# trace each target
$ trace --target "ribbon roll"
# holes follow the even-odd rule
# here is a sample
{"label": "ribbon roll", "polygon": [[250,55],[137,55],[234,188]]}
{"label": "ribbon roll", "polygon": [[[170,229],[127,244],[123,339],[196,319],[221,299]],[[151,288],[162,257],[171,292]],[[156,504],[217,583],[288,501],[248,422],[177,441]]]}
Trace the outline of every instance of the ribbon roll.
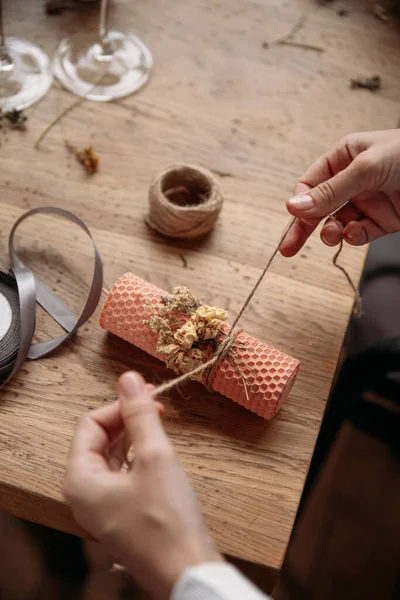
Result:
{"label": "ribbon roll", "polygon": [[[9,253],[12,267],[8,272],[0,271],[0,314],[4,318],[3,326],[0,321],[0,387],[16,374],[26,359],[36,360],[49,354],[74,335],[79,328],[90,318],[97,306],[100,299],[103,281],[103,269],[101,257],[90,232],[86,225],[78,217],[66,210],[54,207],[41,207],[27,212],[18,219],[11,230],[9,238]],[[28,218],[37,214],[48,214],[58,216],[72,222],[78,226],[88,235],[92,242],[94,251],[94,269],[92,281],[87,299],[82,312],[78,317],[64,305],[62,301],[49,291],[23,262],[19,257],[14,248],[14,238],[15,232],[19,225]],[[53,339],[32,343],[36,319],[36,302],[63,328],[66,333]]]}
{"label": "ribbon roll", "polygon": [[0,383],[6,374],[10,372],[18,354],[19,344],[19,305],[18,290],[14,276],[0,270]]}

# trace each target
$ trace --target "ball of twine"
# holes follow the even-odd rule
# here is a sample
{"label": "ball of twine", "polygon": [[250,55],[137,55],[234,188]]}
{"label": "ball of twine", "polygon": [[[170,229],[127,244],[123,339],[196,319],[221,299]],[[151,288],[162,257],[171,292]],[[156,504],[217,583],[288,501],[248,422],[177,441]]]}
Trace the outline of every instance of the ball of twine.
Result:
{"label": "ball of twine", "polygon": [[149,189],[149,212],[146,218],[148,225],[164,236],[172,238],[192,238],[200,236],[211,230],[215,224],[223,204],[223,199],[216,183],[211,173],[202,167],[190,165],[174,165],[167,168],[155,178]]}

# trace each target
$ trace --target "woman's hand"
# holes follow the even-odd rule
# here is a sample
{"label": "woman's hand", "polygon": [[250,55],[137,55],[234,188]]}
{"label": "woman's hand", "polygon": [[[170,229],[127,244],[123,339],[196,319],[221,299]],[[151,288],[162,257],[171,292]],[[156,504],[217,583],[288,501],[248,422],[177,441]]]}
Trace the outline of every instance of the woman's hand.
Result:
{"label": "woman's hand", "polygon": [[[165,433],[160,420],[158,403],[154,402],[141,376],[130,371],[120,378],[118,388],[118,401],[91,412],[79,423],[72,443],[63,490],[78,523],[98,540],[107,544],[117,559],[128,568],[139,585],[156,599],[167,600],[175,583],[185,568],[206,562],[223,560],[216,549],[202,517],[198,501]],[[128,471],[120,471],[124,459],[123,438],[126,447],[133,443],[135,454],[133,464]]]}
{"label": "woman's hand", "polygon": [[288,211],[297,219],[280,248],[281,253],[287,257],[294,256],[301,248],[322,219],[333,213],[342,226],[328,218],[321,231],[321,237],[324,243],[330,246],[338,245],[342,239],[353,245],[362,245],[389,233],[400,231],[400,130],[350,134],[342,139],[310,167],[297,183],[294,190],[295,196],[287,202]]}

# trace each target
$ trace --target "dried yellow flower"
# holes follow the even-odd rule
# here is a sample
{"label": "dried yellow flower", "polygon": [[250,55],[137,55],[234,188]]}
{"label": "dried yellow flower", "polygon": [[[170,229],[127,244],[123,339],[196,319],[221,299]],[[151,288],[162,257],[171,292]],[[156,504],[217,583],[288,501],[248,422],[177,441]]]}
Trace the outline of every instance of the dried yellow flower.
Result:
{"label": "dried yellow flower", "polygon": [[[153,331],[159,333],[156,346],[157,352],[166,356],[167,366],[177,372],[190,372],[202,364],[206,359],[202,349],[193,347],[199,340],[210,340],[215,338],[219,332],[221,325],[228,317],[227,312],[219,307],[211,307],[205,304],[201,305],[185,286],[174,288],[174,293],[169,296],[163,297],[158,305],[152,307],[155,312],[149,319],[143,322]],[[184,323],[180,320],[183,316],[189,317]]]}
{"label": "dried yellow flower", "polygon": [[172,369],[177,373],[181,372],[185,373],[193,370],[199,366],[203,364],[203,352],[199,349],[193,348],[187,351],[173,351],[167,358],[167,366]]}
{"label": "dried yellow flower", "polygon": [[198,336],[204,339],[214,339],[218,333],[221,325],[228,317],[228,313],[224,310],[218,307],[213,307],[203,304],[194,313],[191,318],[192,321],[195,325]]}
{"label": "dried yellow flower", "polygon": [[167,344],[160,344],[158,343],[156,348],[158,353],[171,357],[181,351],[181,349],[179,345],[171,343]]}
{"label": "dried yellow flower", "polygon": [[176,331],[174,335],[174,339],[178,341],[184,350],[188,350],[192,347],[194,342],[197,341],[198,337],[195,325],[189,319],[183,326]]}

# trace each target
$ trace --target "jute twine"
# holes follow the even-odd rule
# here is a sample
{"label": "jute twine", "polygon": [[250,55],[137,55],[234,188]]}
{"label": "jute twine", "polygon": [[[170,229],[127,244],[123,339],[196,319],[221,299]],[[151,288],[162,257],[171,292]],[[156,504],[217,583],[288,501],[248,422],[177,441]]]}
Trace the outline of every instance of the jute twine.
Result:
{"label": "jute twine", "polygon": [[[254,285],[243,304],[231,327],[230,333],[219,345],[212,358],[196,368],[156,387],[151,393],[152,396],[157,396],[191,379],[202,372],[207,371],[206,383],[208,387],[211,387],[211,381],[218,362],[224,358],[229,351],[238,333],[236,327],[264,278],[278,252],[281,245],[292,227],[297,220],[294,216],[287,225],[267,263]],[[343,248],[343,238],[338,249],[332,260],[334,266],[340,270],[345,276],[353,291],[355,300],[354,307],[355,314],[359,314],[361,309],[361,299],[357,288],[347,271],[342,265],[338,264],[338,259]],[[329,216],[342,228],[342,224],[332,215]]]}
{"label": "jute twine", "polygon": [[149,212],[146,218],[148,225],[164,236],[172,238],[194,238],[203,235],[211,230],[217,221],[223,202],[222,196],[215,180],[210,172],[202,167],[191,165],[174,165],[167,168],[155,178],[149,190]]}
{"label": "jute twine", "polygon": [[[255,283],[233,323],[229,334],[218,347],[212,358],[200,366],[169,381],[154,388],[149,394],[154,397],[166,392],[193,378],[193,376],[201,373],[207,371],[206,383],[207,387],[211,387],[211,381],[217,365],[219,361],[223,359],[229,351],[233,344],[236,336],[239,332],[236,327],[264,278],[278,252],[281,245],[297,219],[293,217],[287,225],[280,238],[274,250],[259,277]],[[332,259],[333,265],[337,268],[344,274],[354,293],[354,310],[355,314],[359,314],[361,309],[361,299],[357,288],[352,279],[345,268],[337,262],[343,247],[343,238],[340,243],[339,248]],[[111,571],[126,571],[125,567],[115,563]],[[333,215],[329,215],[339,226],[343,229],[342,225]],[[132,461],[127,458],[125,464],[129,467]]]}

